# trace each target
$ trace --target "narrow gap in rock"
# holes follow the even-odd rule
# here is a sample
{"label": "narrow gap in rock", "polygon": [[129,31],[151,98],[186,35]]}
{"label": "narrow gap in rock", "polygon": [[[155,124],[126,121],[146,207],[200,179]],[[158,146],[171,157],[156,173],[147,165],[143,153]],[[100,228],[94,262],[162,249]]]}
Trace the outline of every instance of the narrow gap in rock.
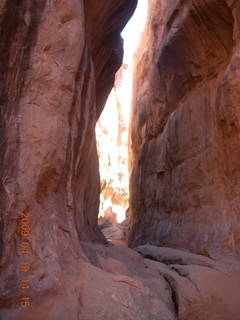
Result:
{"label": "narrow gap in rock", "polygon": [[[100,171],[101,188],[99,214],[98,220],[100,229],[105,230],[105,236],[114,242],[114,238],[120,238],[118,225],[124,222],[128,211],[129,201],[128,151],[128,131],[131,105],[132,89],[133,61],[134,54],[140,41],[141,35],[146,23],[148,8],[148,0],[140,0],[135,12],[132,18],[122,32],[122,36],[124,40],[124,57],[122,65],[115,77],[115,84],[109,96],[104,109],[96,126],[96,135],[99,161]],[[110,234],[107,233],[105,229],[111,227]]]}

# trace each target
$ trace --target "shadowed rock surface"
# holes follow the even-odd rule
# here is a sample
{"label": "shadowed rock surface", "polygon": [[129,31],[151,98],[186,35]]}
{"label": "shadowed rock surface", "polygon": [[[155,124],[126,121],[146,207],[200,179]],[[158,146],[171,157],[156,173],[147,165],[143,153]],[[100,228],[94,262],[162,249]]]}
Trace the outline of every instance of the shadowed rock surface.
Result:
{"label": "shadowed rock surface", "polygon": [[1,256],[0,264],[1,272],[0,304],[6,311],[1,319],[26,318],[25,313],[29,311],[20,307],[22,292],[18,282],[23,276],[20,269],[23,258],[20,253],[21,243],[20,212],[29,212],[31,219],[31,234],[29,238],[31,254],[28,258],[31,269],[28,275],[31,282],[31,313],[41,309],[40,319],[77,319],[79,314],[81,291],[81,277],[87,260],[80,244],[80,240],[108,242],[98,229],[97,220],[100,187],[95,135],[95,127],[97,119],[114,82],[114,74],[121,65],[123,49],[120,34],[123,27],[134,11],[137,1],[103,1],[55,0],[25,1],[7,0],[1,2],[0,11],[1,34],[0,39],[0,70],[1,84],[0,103],[1,107],[0,174],[0,186],[1,234],[0,238]]}
{"label": "shadowed rock surface", "polygon": [[[237,231],[239,227],[236,213],[238,208],[238,147],[239,51],[239,1],[186,1],[150,1],[148,49],[142,56],[137,72],[139,79],[135,85],[139,99],[132,124],[133,164],[130,244],[136,246],[145,242],[166,242],[173,245],[197,249],[211,248],[217,258],[211,259],[179,250],[162,248],[160,258],[153,253],[150,260],[130,248],[112,246],[98,229],[97,222],[100,186],[95,136],[95,126],[114,81],[114,75],[121,63],[122,51],[121,29],[133,13],[137,0],[70,0],[40,1],[2,0],[0,7],[0,230],[0,320],[131,320],[135,319],[144,320],[239,320],[239,262],[231,253],[237,249]],[[30,213],[30,236],[22,237],[20,212]],[[121,232],[115,229],[107,233],[114,243],[121,243]],[[21,298],[26,294],[32,303],[29,308],[21,307]],[[20,251],[23,240],[31,243],[27,256]],[[29,290],[21,289],[20,280],[27,278],[30,282]],[[227,249],[229,256],[216,255],[215,248]],[[27,260],[31,269],[26,273],[21,270],[21,264]],[[185,169],[175,176],[172,172],[181,166]],[[184,203],[180,188],[188,196]],[[201,199],[198,192],[198,180],[202,190]],[[189,135],[189,122],[195,133]],[[198,174],[195,168],[198,163],[201,169]],[[198,198],[203,202],[206,206],[199,206]],[[215,268],[221,264],[224,270]]]}
{"label": "shadowed rock surface", "polygon": [[133,93],[131,132],[131,166],[132,170],[130,192],[130,217],[129,244],[133,247],[145,244],[160,244],[188,248],[196,252],[207,251],[232,252],[239,253],[240,240],[239,236],[240,186],[240,147],[239,143],[240,113],[240,68],[239,60],[240,50],[240,1],[216,0],[162,1],[152,0],[150,4],[148,22],[142,39],[142,43],[135,57],[135,73]]}

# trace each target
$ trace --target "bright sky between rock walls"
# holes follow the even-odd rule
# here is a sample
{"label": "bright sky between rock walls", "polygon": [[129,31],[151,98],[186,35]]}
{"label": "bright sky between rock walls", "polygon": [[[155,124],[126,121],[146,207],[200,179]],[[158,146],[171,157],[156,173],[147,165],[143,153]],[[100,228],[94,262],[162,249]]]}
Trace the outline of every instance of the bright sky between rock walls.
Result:
{"label": "bright sky between rock walls", "polygon": [[140,40],[142,31],[143,31],[146,23],[148,8],[148,0],[138,0],[138,4],[134,14],[124,29],[121,34],[124,40],[124,57],[123,62],[132,67],[133,63],[133,57],[134,53],[136,50]]}

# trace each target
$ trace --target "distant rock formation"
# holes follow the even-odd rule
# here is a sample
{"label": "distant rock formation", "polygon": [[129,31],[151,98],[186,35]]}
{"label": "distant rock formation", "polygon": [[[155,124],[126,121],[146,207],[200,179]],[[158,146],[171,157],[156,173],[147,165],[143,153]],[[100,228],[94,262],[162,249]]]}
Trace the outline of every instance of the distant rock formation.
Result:
{"label": "distant rock formation", "polygon": [[132,86],[132,70],[124,63],[117,73],[114,87],[110,95],[100,119],[99,120],[96,127],[96,135],[98,152],[100,167],[101,189],[100,206],[100,215],[106,219],[101,218],[101,220],[106,221],[108,220],[114,222],[114,220],[120,222],[125,219],[125,213],[128,208],[129,190],[128,167],[128,131],[130,110]]}
{"label": "distant rock formation", "polygon": [[239,252],[240,246],[240,113],[240,1],[218,0],[161,1],[153,0],[150,4],[148,21],[141,45],[135,57],[135,67],[131,129],[131,165],[132,169],[130,193],[130,217],[129,244],[133,246],[149,243],[189,248],[197,252],[204,250],[231,252]]}

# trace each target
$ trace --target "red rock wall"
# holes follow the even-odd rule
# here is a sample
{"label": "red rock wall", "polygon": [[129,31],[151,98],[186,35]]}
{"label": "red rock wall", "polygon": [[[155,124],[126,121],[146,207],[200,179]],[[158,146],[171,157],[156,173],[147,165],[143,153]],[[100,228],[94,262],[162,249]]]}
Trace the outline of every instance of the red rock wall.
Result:
{"label": "red rock wall", "polygon": [[168,244],[192,249],[196,251],[216,249],[230,251],[238,251],[240,243],[239,233],[240,223],[239,219],[240,205],[240,108],[240,5],[239,1],[215,0],[185,0],[165,1],[151,0],[148,21],[141,45],[135,58],[135,70],[131,130],[131,156],[130,219],[129,242],[131,246],[147,243]]}
{"label": "red rock wall", "polygon": [[[29,238],[32,254],[27,258],[32,268],[30,274],[32,298],[37,294],[38,306],[46,299],[59,294],[69,298],[68,302],[56,300],[55,311],[59,308],[71,309],[71,304],[77,301],[69,291],[71,286],[82,271],[85,258],[78,240],[106,241],[97,228],[97,219],[100,187],[95,137],[95,125],[98,117],[113,84],[115,72],[121,64],[122,52],[121,30],[135,9],[136,1],[92,1],[62,0],[50,1],[46,0],[28,1],[7,0],[1,2],[0,13],[0,51],[0,71],[1,83],[0,104],[1,108],[0,143],[0,183],[1,201],[0,205],[1,229],[0,245],[1,257],[1,306],[7,308],[19,306],[19,281],[21,274],[19,267],[23,258],[20,252],[20,245],[22,241],[19,216],[21,212],[28,212],[31,217],[31,234]],[[48,318],[42,314],[42,319]]]}
{"label": "red rock wall", "polygon": [[[120,61],[121,55],[119,34],[123,24],[128,19],[137,2],[132,0],[116,1],[41,0],[37,1],[21,0],[2,0],[0,7],[0,110],[1,114],[0,135],[0,218],[0,320],[104,320],[108,319],[171,320],[179,319],[196,320],[196,313],[199,320],[206,320],[210,316],[212,320],[237,320],[239,315],[239,294],[237,262],[232,259],[223,264],[204,257],[190,254],[185,251],[154,247],[141,247],[137,249],[145,258],[152,257],[155,261],[145,260],[135,251],[123,247],[113,248],[102,245],[105,240],[97,228],[97,219],[99,196],[99,177],[95,138],[95,125],[113,79],[113,73]],[[223,175],[228,189],[229,178],[224,172],[233,166],[222,150],[222,139],[233,148],[233,137],[236,133],[237,118],[230,122],[224,99],[230,98],[236,111],[238,54],[232,56],[231,68],[229,67],[231,52],[235,52],[235,41],[230,41],[231,49],[217,65],[217,79],[209,72],[213,88],[220,80],[224,71],[226,80],[221,82],[222,94],[211,93],[210,97],[222,107],[219,119],[225,119],[223,130],[219,127],[219,152],[216,156],[216,162],[226,158]],[[155,163],[150,156],[149,149],[158,157],[159,153],[153,148],[157,138],[144,136],[146,143],[141,154],[148,162],[141,172],[140,179],[153,172]],[[30,235],[21,235],[21,216],[22,211],[30,215]],[[155,185],[145,180],[147,186],[141,185],[140,190],[141,200],[145,201]],[[174,114],[165,119],[167,123],[158,139],[162,138],[170,120],[175,121]],[[29,242],[29,253],[23,253],[21,249],[23,242]],[[148,117],[148,128],[154,128],[154,122],[158,117]],[[203,84],[197,83],[195,88],[202,90],[209,85],[204,79]],[[180,154],[172,152],[167,155],[172,162]],[[146,233],[154,230],[145,219]],[[29,288],[22,288],[23,279],[29,280]],[[185,70],[180,68],[174,58],[172,62],[175,70]],[[226,21],[232,31],[228,14],[220,19]],[[163,168],[159,165],[156,170],[160,180]],[[30,300],[30,307],[21,305],[25,298]],[[149,84],[146,76],[146,81],[139,89],[140,93]],[[154,69],[151,63],[146,68],[151,75]],[[143,95],[139,101],[140,111],[145,100]],[[176,134],[171,136],[170,147],[176,140]],[[202,104],[197,96],[197,104],[200,113]],[[137,130],[136,138],[141,146],[141,137]],[[135,235],[141,235],[142,229],[140,224]],[[140,121],[145,123],[148,109]],[[150,95],[153,99],[158,92],[152,90]],[[233,33],[236,37],[238,30],[235,24]],[[182,114],[186,124],[188,112]],[[166,82],[170,71],[165,69]],[[185,107],[192,111],[190,102]],[[165,10],[175,11],[167,5]],[[153,28],[160,20],[158,15]],[[183,109],[179,105],[175,113]],[[211,165],[211,153],[207,159]],[[239,159],[230,157],[234,163]],[[237,180],[237,171],[232,173]],[[233,6],[233,14],[237,13]]]}

